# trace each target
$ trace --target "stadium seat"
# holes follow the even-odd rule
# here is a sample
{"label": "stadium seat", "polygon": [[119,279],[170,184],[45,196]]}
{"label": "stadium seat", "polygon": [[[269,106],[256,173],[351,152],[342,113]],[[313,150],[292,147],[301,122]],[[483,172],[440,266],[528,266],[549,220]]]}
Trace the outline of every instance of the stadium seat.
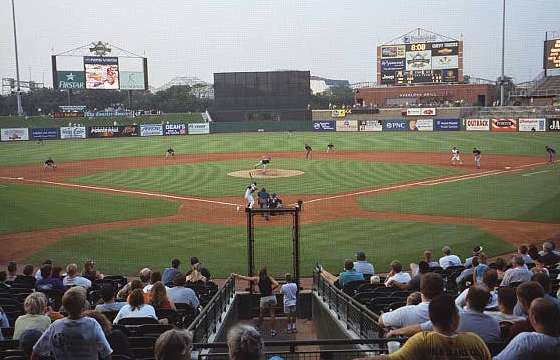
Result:
{"label": "stadium seat", "polygon": [[397,309],[406,305],[406,302],[402,301],[398,301],[400,302],[394,302],[388,305],[387,308],[388,311],[393,311]]}
{"label": "stadium seat", "polygon": [[12,349],[18,349],[19,347],[19,341],[17,340],[1,340],[0,343],[0,351],[2,351]]}
{"label": "stadium seat", "polygon": [[163,309],[157,309],[156,311],[156,315],[160,320],[163,319],[167,319],[169,324],[177,324],[181,318],[180,314],[176,311],[175,310]]}
{"label": "stadium seat", "polygon": [[134,325],[153,324],[159,324],[158,320],[150,317],[130,317],[128,318],[123,318],[118,321],[119,326],[120,325]]}
{"label": "stadium seat", "polygon": [[344,285],[343,290],[343,292],[350,296],[354,296],[357,292],[359,287],[364,284],[368,284],[368,281],[364,280],[358,280],[356,281],[352,281]]}
{"label": "stadium seat", "polygon": [[153,336],[157,337],[158,336],[164,332],[173,328],[172,324],[167,325],[161,324],[146,324],[138,326],[136,329],[135,328],[137,336]]}
{"label": "stadium seat", "polygon": [[402,299],[406,299],[411,293],[411,291],[401,290],[397,291],[395,291],[391,293],[392,298],[393,297],[397,297]]}

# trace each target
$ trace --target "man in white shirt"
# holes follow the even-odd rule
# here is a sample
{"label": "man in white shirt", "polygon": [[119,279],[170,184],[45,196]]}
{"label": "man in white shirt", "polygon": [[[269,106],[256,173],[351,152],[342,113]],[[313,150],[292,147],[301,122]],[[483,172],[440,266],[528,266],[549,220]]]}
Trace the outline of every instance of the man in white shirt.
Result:
{"label": "man in white shirt", "polygon": [[91,287],[92,284],[91,281],[83,277],[78,273],[78,269],[76,264],[69,264],[66,269],[67,275],[63,280],[63,285],[67,287],[76,286],[80,286],[87,289]]}
{"label": "man in white shirt", "polygon": [[560,329],[558,325],[560,322],[560,311],[554,304],[543,298],[538,298],[532,301],[529,312],[529,321],[536,332],[523,332],[514,337],[509,343],[494,359],[497,360],[522,359],[532,360],[533,359],[550,359],[557,358],[560,353]]}
{"label": "man in white shirt", "polygon": [[394,283],[401,284],[407,284],[411,279],[411,275],[406,272],[402,272],[402,266],[399,262],[395,260],[390,265],[391,269],[385,282],[385,287],[391,287]]}
{"label": "man in white shirt", "polygon": [[462,265],[461,259],[457,256],[451,254],[451,248],[448,246],[444,246],[442,249],[444,256],[439,259],[439,263],[442,268],[445,269],[451,266],[458,266]]}
{"label": "man in white shirt", "polygon": [[506,271],[502,280],[500,286],[508,286],[514,282],[521,282],[530,281],[533,274],[530,270],[528,270],[522,255],[516,253],[512,258],[511,262],[514,267]]}
{"label": "man in white shirt", "polygon": [[293,333],[297,332],[296,323],[297,296],[298,291],[297,284],[293,282],[292,274],[285,274],[286,284],[282,285],[281,290],[282,295],[283,293],[283,298],[284,312],[287,316],[288,320],[288,326],[287,333]]}
{"label": "man in white shirt", "polygon": [[372,264],[366,261],[366,256],[364,252],[360,251],[355,255],[357,260],[354,264],[354,268],[356,271],[361,273],[365,276],[369,276],[374,275],[374,268]]}
{"label": "man in white shirt", "polygon": [[387,328],[401,328],[409,325],[420,324],[429,320],[429,304],[432,299],[439,295],[443,294],[443,278],[438,273],[426,273],[421,279],[420,289],[422,298],[422,302],[417,305],[408,305],[397,309],[393,311],[382,314],[379,320],[379,326]]}

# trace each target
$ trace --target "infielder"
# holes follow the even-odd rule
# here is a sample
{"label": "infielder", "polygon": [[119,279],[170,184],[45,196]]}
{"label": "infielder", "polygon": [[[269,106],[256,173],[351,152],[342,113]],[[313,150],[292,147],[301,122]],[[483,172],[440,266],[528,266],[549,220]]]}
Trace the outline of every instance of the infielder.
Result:
{"label": "infielder", "polygon": [[546,151],[548,155],[548,163],[551,164],[555,163],[556,159],[556,150],[553,148],[549,146],[545,146]]}
{"label": "infielder", "polygon": [[327,151],[325,152],[329,153],[333,151],[334,151],[335,145],[334,147],[334,143],[333,145],[331,141],[328,145],[327,143]]}
{"label": "infielder", "polygon": [[166,158],[170,157],[174,157],[175,156],[175,152],[173,148],[169,148],[166,152]]}
{"label": "infielder", "polygon": [[480,169],[481,155],[481,151],[475,147],[474,149],[473,147],[473,152],[475,167],[478,169]]}
{"label": "infielder", "polygon": [[306,143],[304,147],[306,152],[305,153],[305,158],[306,160],[310,158],[311,157],[311,153],[312,149],[310,145]]}
{"label": "infielder", "polygon": [[43,167],[46,171],[46,169],[50,169],[54,170],[58,167],[57,166],[52,158],[48,158],[44,163]]}
{"label": "infielder", "polygon": [[460,150],[456,147],[454,146],[451,151],[452,155],[451,161],[452,163],[452,165],[456,165],[457,163],[462,164],[462,160],[460,158]]}
{"label": "infielder", "polygon": [[254,199],[252,194],[256,191],[257,187],[255,186],[257,185],[256,182],[254,182],[249,186],[247,187],[245,193],[244,197],[247,203],[247,207],[251,209],[254,207],[255,200]]}
{"label": "infielder", "polygon": [[259,167],[260,167],[263,169],[263,173],[266,173],[267,168],[270,163],[271,159],[271,156],[267,154],[267,155],[262,158],[254,167],[255,169]]}

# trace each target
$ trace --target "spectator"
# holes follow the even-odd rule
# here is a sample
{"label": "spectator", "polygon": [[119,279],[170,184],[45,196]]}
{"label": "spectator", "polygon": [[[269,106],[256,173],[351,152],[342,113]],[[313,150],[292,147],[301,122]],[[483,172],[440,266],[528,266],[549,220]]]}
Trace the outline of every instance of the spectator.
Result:
{"label": "spectator", "polygon": [[141,289],[134,289],[130,294],[128,298],[128,303],[120,309],[118,313],[113,322],[115,324],[117,324],[119,320],[124,318],[139,317],[146,317],[150,318],[157,319],[154,308],[150,305],[144,303],[144,295]]}
{"label": "spectator", "polygon": [[104,275],[97,271],[96,268],[96,263],[92,260],[87,260],[84,264],[84,268],[83,277],[84,277],[92,282],[96,280],[98,280],[103,279]]}
{"label": "spectator", "polygon": [[155,344],[154,350],[155,360],[191,360],[192,340],[192,335],[187,330],[173,329],[165,332],[159,336]]}
{"label": "spectator", "polygon": [[99,312],[91,310],[87,310],[82,314],[86,317],[94,319],[100,326],[105,336],[105,337],[113,351],[113,355],[124,355],[130,357],[132,360],[134,357],[130,348],[129,342],[127,337],[125,333],[118,329],[113,329],[112,325],[108,318],[103,314]]}
{"label": "spectator", "polygon": [[552,295],[551,294],[551,283],[550,278],[547,274],[543,273],[537,273],[532,276],[531,281],[535,281],[539,283],[543,288],[544,292],[544,298],[556,306],[560,309],[560,300],[556,297]]}
{"label": "spectator", "polygon": [[560,352],[560,328],[558,324],[560,323],[560,309],[545,299],[538,298],[532,301],[529,312],[529,321],[535,330],[534,332],[524,332],[517,335],[494,359],[498,360],[521,359],[528,360],[553,359],[557,359]]}
{"label": "spectator", "polygon": [[362,273],[365,277],[370,277],[375,274],[374,273],[374,268],[372,264],[366,261],[366,256],[364,252],[360,251],[356,253],[356,262],[354,262],[354,268],[358,273]]}
{"label": "spectator", "polygon": [[274,291],[279,285],[275,279],[267,274],[267,266],[263,266],[260,271],[258,277],[247,277],[234,273],[232,276],[258,284],[259,290],[261,294],[259,310],[259,318],[258,323],[260,327],[263,322],[264,314],[267,309],[270,309],[271,323],[271,336],[276,336],[275,325],[275,308],[273,307],[277,305],[276,295],[275,297]]}
{"label": "spectator", "polygon": [[36,280],[34,276],[33,277],[33,272],[34,268],[33,265],[27,264],[26,264],[23,269],[23,274],[21,275],[17,275],[13,283],[31,288],[35,287]]}
{"label": "spectator", "polygon": [[[0,330],[3,328],[9,328],[10,326],[9,321],[7,317],[7,315],[1,306],[0,307]],[[0,340],[4,340],[2,333],[2,331],[0,331]]]}
{"label": "spectator", "polygon": [[40,268],[38,269],[37,270],[35,274],[36,281],[38,281],[42,279],[41,268],[45,265],[51,265],[52,268],[52,260],[48,259],[42,263]]}
{"label": "spectator", "polygon": [[156,272],[152,272],[150,276],[149,284],[144,287],[143,289],[144,293],[150,293],[154,284],[157,282],[161,282],[162,278],[161,272],[160,272],[154,271]]}
{"label": "spectator", "polygon": [[41,356],[47,356],[52,353],[55,359],[86,359],[97,360],[99,356],[102,359],[109,359],[112,351],[99,324],[93,319],[81,316],[85,306],[86,295],[84,289],[80,287],[74,287],[66,291],[62,299],[62,304],[68,313],[68,317],[55,321],[43,334],[33,348],[33,352],[32,359],[37,359]]}
{"label": "spectator", "polygon": [[63,292],[64,290],[64,286],[62,280],[59,278],[53,278],[51,275],[52,269],[52,265],[48,264],[44,264],[40,270],[40,279],[36,281],[35,289],[38,291],[48,291],[55,290]]}
{"label": "spectator", "polygon": [[180,268],[180,260],[178,259],[173,259],[171,263],[171,267],[169,268],[164,269],[162,276],[162,282],[166,285],[172,283],[175,277],[179,272],[180,274],[179,266]]}
{"label": "spectator", "polygon": [[284,313],[286,314],[288,321],[288,326],[287,333],[293,333],[297,332],[296,321],[297,299],[298,288],[296,283],[294,282],[291,274],[287,273],[285,276],[286,283],[281,287],[281,292],[283,296]]}
{"label": "spectator", "polygon": [[525,264],[532,264],[534,261],[528,253],[529,248],[525,245],[522,245],[518,247],[518,251],[517,253],[522,256],[525,262]]}
{"label": "spectator", "polygon": [[208,282],[211,278],[211,275],[207,268],[206,268],[202,265],[197,257],[191,257],[190,261],[191,263],[191,268],[193,269],[196,267],[198,270],[206,279]]}
{"label": "spectator", "polygon": [[474,280],[475,268],[479,265],[479,261],[478,256],[473,256],[475,257],[470,258],[470,267],[463,269],[460,274],[456,279],[456,282],[458,285],[463,283],[463,281],[474,282]]}
{"label": "spectator", "polygon": [[478,258],[483,249],[483,247],[481,246],[477,246],[473,248],[472,252],[472,256],[466,259],[464,264],[465,268],[468,268],[472,266],[472,261],[474,257],[476,257]]}
{"label": "spectator", "polygon": [[173,280],[173,285],[175,285],[166,292],[170,300],[174,303],[181,303],[190,305],[194,309],[198,309],[200,303],[198,298],[195,292],[191,288],[185,287],[186,283],[185,275],[182,273],[178,273]]}
{"label": "spectator", "polygon": [[415,291],[408,295],[406,301],[406,305],[417,305],[421,303],[422,301],[421,293],[417,291]]}
{"label": "spectator", "polygon": [[190,273],[186,277],[186,282],[192,284],[203,283],[207,281],[207,279],[202,273],[199,269],[199,264],[195,264],[192,269]]}
{"label": "spectator", "polygon": [[91,287],[92,283],[91,281],[81,276],[80,275],[76,264],[69,264],[66,269],[67,275],[63,280],[63,285],[67,287],[76,286],[80,286],[87,289]]}
{"label": "spectator", "polygon": [[[516,290],[518,302],[522,309],[524,315],[528,315],[530,305],[534,299],[540,298],[544,298],[544,291],[542,287],[538,282],[532,281],[528,281],[518,286]],[[529,320],[525,319],[514,323],[508,330],[504,337],[508,342],[521,332],[530,332],[534,331]]]}
{"label": "spectator", "polygon": [[271,198],[269,200],[269,208],[274,209],[284,208],[283,207],[283,201],[278,196],[276,193],[272,193],[271,196]]}
{"label": "spectator", "polygon": [[390,287],[397,283],[400,284],[407,284],[411,279],[410,274],[402,271],[402,266],[399,261],[393,260],[390,265],[391,270],[388,274],[387,279],[385,282],[385,287]]}
{"label": "spectator", "polygon": [[[139,281],[141,282],[142,288],[148,285],[149,280],[151,276],[151,272],[153,272],[148,268],[142,268],[144,269],[140,270],[139,277]],[[131,288],[132,282],[128,282],[117,294],[117,298],[122,299],[127,299],[128,296],[132,290]]]}
{"label": "spectator", "polygon": [[237,325],[230,330],[227,336],[227,341],[229,352],[229,360],[260,360],[264,358],[264,346],[262,338],[258,331],[254,327],[247,325]]}
{"label": "spectator", "polygon": [[354,264],[352,260],[346,260],[344,264],[344,271],[339,274],[338,280],[340,287],[344,287],[347,283],[354,281],[357,281],[364,280],[364,277],[362,273],[357,272],[354,268]]}
{"label": "spectator", "polygon": [[7,277],[7,272],[5,271],[0,271],[0,290],[2,289],[6,290],[10,289],[11,286],[7,284],[6,285]]}
{"label": "spectator", "polygon": [[505,270],[506,272],[508,267],[506,261],[502,258],[500,257],[496,259],[495,264],[496,269],[498,276],[498,280],[500,280],[500,283],[503,278],[504,278],[505,272]]}
{"label": "spectator", "polygon": [[483,281],[484,275],[487,271],[488,271],[489,267],[487,264],[487,258],[484,252],[481,252],[478,257],[478,260],[479,264],[475,267],[474,272],[474,283],[479,283]]}
{"label": "spectator", "polygon": [[111,284],[104,284],[101,289],[100,292],[102,303],[95,306],[95,311],[102,313],[103,312],[108,312],[119,311],[127,303],[123,302],[115,302],[115,290]]}
{"label": "spectator", "polygon": [[62,282],[63,280],[63,278],[61,274],[62,270],[62,267],[58,266],[53,266],[52,269],[51,274],[51,278],[58,279]]}
{"label": "spectator", "polygon": [[509,269],[505,272],[504,277],[500,285],[501,286],[508,286],[514,282],[521,282],[530,281],[532,276],[532,272],[528,270],[523,259],[522,255],[514,255],[511,261],[513,268]]}
{"label": "spectator", "polygon": [[432,256],[432,252],[428,250],[427,250],[425,251],[424,252],[424,261],[428,263],[430,268],[437,268],[441,267],[439,263],[440,262],[433,261]]}
{"label": "spectator", "polygon": [[443,280],[440,274],[434,273],[426,273],[421,280],[420,290],[422,297],[422,302],[417,305],[404,306],[393,311],[382,314],[379,320],[379,324],[381,327],[392,328],[401,328],[410,325],[423,323],[429,319],[428,307],[431,300],[443,293]]}
{"label": "spectator", "polygon": [[7,270],[8,274],[7,275],[7,281],[11,281],[13,282],[17,276],[17,263],[14,261],[10,261],[9,263],[8,261]]}
{"label": "spectator", "polygon": [[157,281],[153,286],[151,290],[151,296],[150,305],[152,305],[155,310],[175,310],[175,306],[172,301],[170,301],[167,295],[166,288],[161,281]]}
{"label": "spectator", "polygon": [[549,275],[549,271],[545,266],[540,260],[539,258],[538,258],[534,260],[534,262],[535,266],[530,269],[533,274],[542,273]]}
{"label": "spectator", "polygon": [[554,243],[550,241],[545,241],[542,246],[542,255],[539,256],[538,260],[544,264],[546,266],[551,266],[556,265],[559,261],[560,263],[560,255],[559,255],[554,251],[555,247]]}
{"label": "spectator", "polygon": [[498,311],[485,311],[485,315],[486,314],[491,316],[500,322],[505,321],[511,321],[509,322],[524,320],[524,316],[517,316],[513,313],[517,300],[514,288],[508,287],[500,287],[497,289]]}
{"label": "spectator", "polygon": [[451,248],[448,246],[444,246],[442,249],[444,256],[439,259],[439,263],[442,268],[445,269],[451,266],[458,266],[462,265],[461,259],[457,256],[451,254]]}
{"label": "spectator", "polygon": [[434,298],[429,305],[429,318],[433,326],[433,331],[418,333],[407,340],[403,347],[395,352],[389,355],[375,357],[374,359],[463,359],[490,360],[491,354],[481,338],[470,332],[464,333],[459,330],[460,318],[452,297],[448,295],[441,295]]}
{"label": "spectator", "polygon": [[[486,308],[488,310],[494,309],[498,307],[497,293],[496,293],[495,289],[498,284],[497,272],[494,270],[490,270],[485,273],[482,283],[477,285],[489,292],[490,297]],[[466,304],[466,300],[468,293],[468,288],[459,294],[455,300],[456,304],[459,308],[463,308]]]}
{"label": "spectator", "polygon": [[[425,274],[429,272],[430,268],[427,262],[423,261],[420,261],[417,267],[418,269],[417,274],[412,277],[408,283],[404,283],[392,282],[392,286],[397,288],[400,290],[419,291],[420,289],[421,277]],[[411,266],[412,268],[412,263]]]}
{"label": "spectator", "polygon": [[35,329],[43,333],[51,324],[51,319],[47,316],[45,314],[47,310],[47,298],[42,292],[34,292],[27,296],[24,302],[24,309],[26,314],[18,317],[15,322],[13,338],[14,340],[18,340],[23,332],[30,329]]}

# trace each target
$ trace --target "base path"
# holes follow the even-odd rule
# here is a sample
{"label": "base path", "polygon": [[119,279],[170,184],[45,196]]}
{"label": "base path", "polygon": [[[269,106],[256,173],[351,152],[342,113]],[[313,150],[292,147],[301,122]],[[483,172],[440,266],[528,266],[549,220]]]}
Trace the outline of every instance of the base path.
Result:
{"label": "base path", "polygon": [[[60,186],[81,191],[95,191],[107,193],[118,193],[138,197],[163,199],[180,203],[178,214],[172,216],[68,227],[12,234],[0,235],[0,244],[7,244],[0,255],[0,264],[11,260],[22,261],[30,255],[68,236],[108,230],[134,228],[152,225],[183,222],[187,221],[230,226],[242,226],[247,222],[243,211],[237,211],[237,206],[243,207],[242,197],[200,198],[161,193],[72,184],[67,183],[65,179],[107,171],[220,161],[243,160],[255,160],[260,156],[253,153],[179,155],[174,158],[154,157],[139,157],[90,160],[60,163],[56,171],[44,171],[41,164],[0,168],[0,183],[21,183],[45,186]],[[413,221],[440,224],[464,224],[476,226],[512,244],[517,244],[540,241],[560,236],[560,224],[550,224],[531,222],[492,220],[472,218],[372,212],[361,209],[356,199],[362,195],[372,195],[424,186],[432,186],[445,183],[531,170],[544,164],[542,158],[522,156],[484,155],[482,169],[476,169],[470,164],[451,166],[449,154],[435,153],[383,153],[338,152],[334,153],[315,153],[312,158],[322,160],[331,159],[373,162],[418,164],[461,169],[467,174],[392,185],[349,193],[342,193],[329,196],[283,196],[284,204],[291,204],[299,200],[304,201],[301,220],[303,224],[317,223],[348,218],[360,218],[376,220]],[[271,153],[272,158],[303,158],[304,153]],[[267,226],[274,226],[282,221],[273,218]],[[257,218],[256,222],[265,221]],[[271,167],[267,172],[275,170]]]}

